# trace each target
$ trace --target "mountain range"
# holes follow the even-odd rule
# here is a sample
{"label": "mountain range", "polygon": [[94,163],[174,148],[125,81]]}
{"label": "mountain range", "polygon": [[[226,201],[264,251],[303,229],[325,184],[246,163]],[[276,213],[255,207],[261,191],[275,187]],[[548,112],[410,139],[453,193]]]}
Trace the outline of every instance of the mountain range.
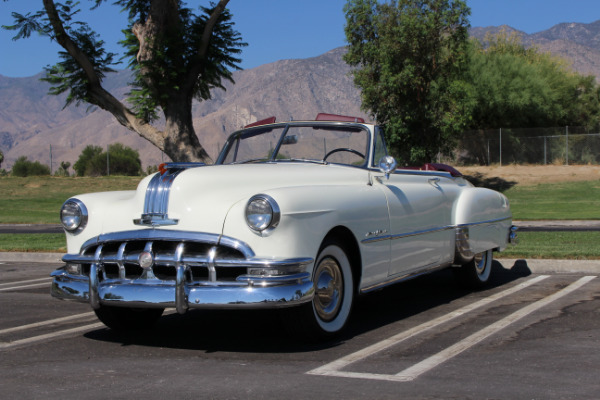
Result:
{"label": "mountain range", "polygon": [[[233,73],[235,85],[228,82],[224,85],[226,90],[214,90],[211,100],[193,104],[194,125],[201,142],[214,159],[229,134],[245,125],[273,115],[278,121],[312,119],[320,112],[324,112],[370,118],[360,109],[360,91],[353,85],[349,66],[344,63],[342,57],[346,50],[342,47],[313,58],[284,60]],[[0,77],[0,149],[6,156],[1,168],[9,169],[17,158],[23,155],[49,165],[52,156],[52,170],[56,170],[61,161],[75,162],[85,146],[92,144],[105,148],[112,143],[119,142],[138,150],[144,167],[168,161],[167,157],[147,141],[118,124],[111,114],[99,109],[90,108],[85,104],[63,108],[65,97],[47,95],[49,84],[40,81],[41,73],[33,77],[19,78]],[[589,24],[573,23],[559,24],[547,30],[529,35],[507,26],[478,28],[470,29],[471,36],[481,39],[488,33],[496,33],[502,30],[519,34],[525,44],[560,56],[568,60],[575,71],[585,75],[594,75],[600,82],[600,20]],[[132,73],[124,70],[106,76],[104,87],[119,98],[125,99]]]}

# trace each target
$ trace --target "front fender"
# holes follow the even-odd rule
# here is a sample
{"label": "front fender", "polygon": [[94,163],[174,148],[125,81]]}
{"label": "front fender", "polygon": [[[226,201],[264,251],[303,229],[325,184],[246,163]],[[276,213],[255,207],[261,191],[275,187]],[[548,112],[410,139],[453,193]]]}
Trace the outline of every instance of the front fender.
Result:
{"label": "front fender", "polygon": [[[254,251],[257,256],[266,257],[315,257],[325,236],[335,227],[342,226],[350,230],[358,243],[370,232],[389,229],[389,221],[386,198],[380,189],[366,185],[322,186],[307,186],[272,189],[257,193],[267,194],[277,201],[281,211],[281,219],[277,228],[265,235],[257,234],[247,226],[245,218],[245,208],[250,197],[242,199],[232,206],[227,214],[223,229],[223,235],[237,238],[247,243]],[[369,260],[369,256],[361,252],[362,260]]]}
{"label": "front fender", "polygon": [[141,228],[133,224],[133,220],[136,216],[137,204],[143,202],[143,198],[136,199],[136,191],[113,191],[78,195],[71,197],[78,199],[84,203],[89,213],[87,225],[81,232],[71,233],[66,231],[67,247],[67,252],[73,254],[79,253],[82,244],[88,240],[105,232],[107,224],[112,232],[138,229]]}

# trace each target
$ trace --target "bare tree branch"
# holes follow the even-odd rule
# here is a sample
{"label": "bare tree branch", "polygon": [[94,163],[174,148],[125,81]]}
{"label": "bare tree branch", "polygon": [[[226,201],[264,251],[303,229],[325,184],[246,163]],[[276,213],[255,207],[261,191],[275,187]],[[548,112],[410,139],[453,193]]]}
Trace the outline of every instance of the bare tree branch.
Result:
{"label": "bare tree branch", "polygon": [[218,19],[225,9],[230,0],[220,0],[209,18],[202,34],[201,45],[198,50],[197,55],[202,62],[195,63],[193,67],[190,70],[187,76],[185,86],[187,90],[192,90],[196,81],[204,66],[204,61],[207,56],[211,38],[214,28],[217,23]]}
{"label": "bare tree branch", "polygon": [[56,41],[74,58],[84,71],[88,80],[91,98],[94,100],[94,104],[114,115],[121,125],[136,132],[142,137],[146,139],[158,147],[159,149],[164,150],[164,133],[158,130],[152,126],[141,120],[122,103],[102,87],[100,78],[96,72],[92,63],[85,53],[76,44],[67,33],[59,16],[53,0],[43,0],[44,6],[55,34]]}

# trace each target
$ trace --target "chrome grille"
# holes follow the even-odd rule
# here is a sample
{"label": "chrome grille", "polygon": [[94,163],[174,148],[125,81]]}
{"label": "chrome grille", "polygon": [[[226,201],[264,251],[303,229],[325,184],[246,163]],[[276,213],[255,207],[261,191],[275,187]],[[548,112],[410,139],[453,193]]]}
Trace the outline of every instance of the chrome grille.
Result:
{"label": "chrome grille", "polygon": [[[135,280],[140,279],[155,279],[175,282],[177,273],[177,265],[185,265],[186,269],[185,278],[189,283],[206,281],[217,282],[235,281],[238,276],[246,274],[247,268],[228,265],[231,260],[245,260],[244,255],[238,250],[224,246],[205,243],[166,241],[154,241],[135,240],[124,242],[108,242],[86,248],[82,254],[83,258],[93,257],[100,267],[100,280],[117,279]],[[154,261],[152,267],[144,269],[140,266],[138,260],[141,253],[146,250],[152,253]],[[84,266],[84,270],[89,270],[89,266]]]}
{"label": "chrome grille", "polygon": [[[122,232],[102,235],[90,240],[83,245],[80,254],[68,254],[63,257],[63,261],[73,264],[81,264],[81,274],[89,276],[93,263],[100,272],[98,278],[102,280],[157,280],[171,282],[176,281],[178,267],[185,267],[184,278],[188,283],[233,282],[238,276],[247,274],[247,268],[256,264],[254,254],[246,244],[233,239],[213,234],[178,231],[164,231],[152,229]],[[153,264],[147,268],[140,266],[139,258],[144,251],[152,254]]]}

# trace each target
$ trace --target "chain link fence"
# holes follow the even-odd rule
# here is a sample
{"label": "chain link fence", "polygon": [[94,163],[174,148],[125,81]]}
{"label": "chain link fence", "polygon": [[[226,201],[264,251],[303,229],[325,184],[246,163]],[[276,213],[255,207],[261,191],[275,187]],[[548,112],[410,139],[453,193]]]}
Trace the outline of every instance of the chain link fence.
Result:
{"label": "chain link fence", "polygon": [[600,164],[600,133],[594,133],[583,127],[555,127],[557,128],[500,129],[470,131],[465,133],[457,148],[455,154],[457,163],[465,165],[475,164],[484,165],[497,164],[501,165],[514,164],[538,164],[543,165],[550,164],[559,165],[582,164]]}
{"label": "chain link fence", "polygon": [[[504,128],[469,131],[464,133],[454,152],[449,155],[438,155],[437,162],[443,162],[454,165],[507,165],[511,164],[564,165],[600,165],[600,132],[600,128],[593,131],[584,127],[568,127],[549,128],[520,128],[510,129]],[[60,172],[62,161],[69,161],[72,166],[77,159],[69,159],[75,156],[67,151],[73,149],[50,144],[49,147],[41,146],[28,156],[29,159],[38,160],[42,163],[50,166],[52,173]],[[147,146],[142,149],[137,149],[140,153],[143,165],[150,172],[155,170],[155,165],[169,161],[168,157],[152,146]],[[0,170],[0,174],[7,172],[2,169],[9,170],[18,157],[6,156]],[[113,169],[110,165],[110,158],[107,158],[106,173],[111,174]]]}

